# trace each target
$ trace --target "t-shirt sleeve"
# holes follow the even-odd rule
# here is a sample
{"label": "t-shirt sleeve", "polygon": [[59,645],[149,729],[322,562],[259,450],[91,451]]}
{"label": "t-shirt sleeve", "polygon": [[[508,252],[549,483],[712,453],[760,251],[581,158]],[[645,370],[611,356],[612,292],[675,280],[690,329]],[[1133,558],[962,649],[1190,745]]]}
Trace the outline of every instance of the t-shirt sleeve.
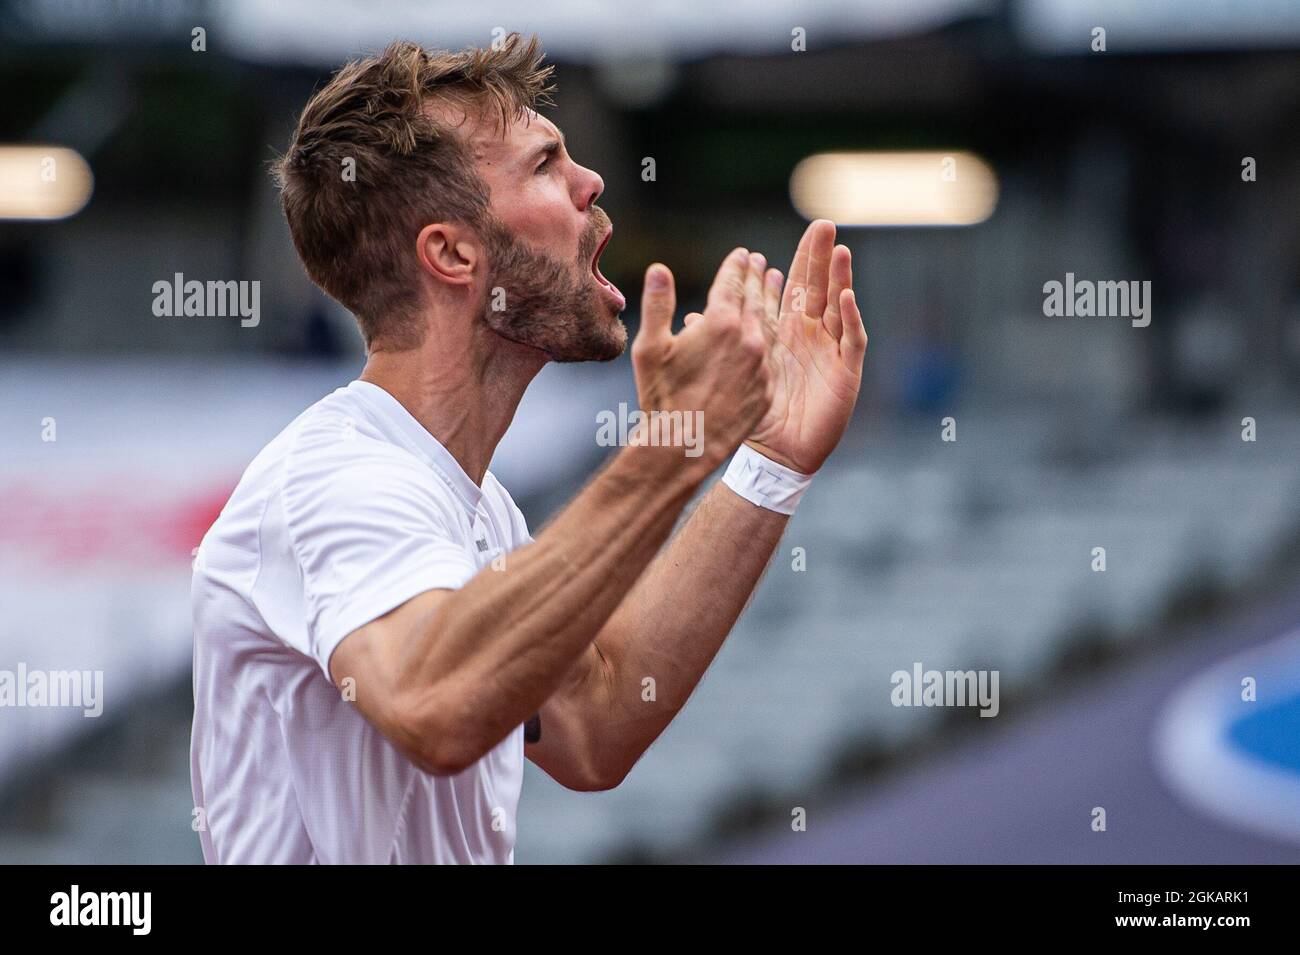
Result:
{"label": "t-shirt sleeve", "polygon": [[459,589],[478,572],[476,564],[460,542],[455,500],[426,465],[396,450],[380,447],[359,450],[342,462],[307,453],[286,476],[282,497],[289,541],[301,571],[306,612],[306,652],[313,657],[330,680],[329,658],[345,636],[429,589]]}

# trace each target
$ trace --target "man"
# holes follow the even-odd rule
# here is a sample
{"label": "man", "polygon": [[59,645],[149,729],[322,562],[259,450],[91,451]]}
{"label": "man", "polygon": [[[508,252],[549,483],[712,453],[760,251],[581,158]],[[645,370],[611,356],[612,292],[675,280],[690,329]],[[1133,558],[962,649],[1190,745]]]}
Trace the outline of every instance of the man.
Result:
{"label": "man", "polygon": [[[643,412],[702,413],[704,440],[698,457],[652,440],[644,427],[535,539],[488,464],[529,382],[548,361],[611,360],[625,351],[624,298],[597,268],[611,225],[596,203],[604,183],[570,157],[558,129],[534,110],[549,91],[537,44],[513,36],[498,49],[432,54],[405,42],[343,69],[309,101],[278,171],[289,229],[309,275],[356,315],[369,352],[361,378],[310,407],[256,457],[201,546],[193,583],[195,637],[192,778],[204,855],[208,862],[512,862],[524,756],[569,789],[614,788],[680,710],[746,604],[805,486],[844,433],[858,393],[866,336],[852,290],[850,258],[828,221],[813,222],[799,245],[787,282],[758,255],[736,249],[719,268],[704,309],[673,334],[674,280],[665,265],[649,266],[632,362]],[[687,501],[733,452],[730,468],[664,547]],[[654,700],[642,698],[645,679],[655,680]]]}

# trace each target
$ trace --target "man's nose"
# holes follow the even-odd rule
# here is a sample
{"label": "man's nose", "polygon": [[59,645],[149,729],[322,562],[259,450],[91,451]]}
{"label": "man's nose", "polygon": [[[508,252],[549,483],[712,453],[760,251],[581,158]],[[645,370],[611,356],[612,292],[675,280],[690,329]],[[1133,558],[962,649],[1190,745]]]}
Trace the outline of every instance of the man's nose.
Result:
{"label": "man's nose", "polygon": [[600,175],[584,167],[580,190],[580,197],[579,206],[582,211],[590,211],[604,191],[604,183]]}

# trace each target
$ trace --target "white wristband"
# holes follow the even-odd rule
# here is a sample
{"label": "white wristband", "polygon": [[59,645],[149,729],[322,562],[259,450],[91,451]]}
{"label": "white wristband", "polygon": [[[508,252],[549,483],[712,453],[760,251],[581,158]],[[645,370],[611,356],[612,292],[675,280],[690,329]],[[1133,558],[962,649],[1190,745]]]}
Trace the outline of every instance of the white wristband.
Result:
{"label": "white wristband", "polygon": [[786,515],[791,515],[811,482],[812,476],[795,471],[770,459],[743,443],[733,457],[721,481],[741,497],[758,506]]}

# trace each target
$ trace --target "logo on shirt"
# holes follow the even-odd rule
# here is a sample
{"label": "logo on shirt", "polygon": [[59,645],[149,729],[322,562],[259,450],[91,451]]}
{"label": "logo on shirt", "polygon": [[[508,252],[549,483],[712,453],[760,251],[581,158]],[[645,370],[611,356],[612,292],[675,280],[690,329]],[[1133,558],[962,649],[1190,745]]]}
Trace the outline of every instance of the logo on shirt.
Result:
{"label": "logo on shirt", "polygon": [[476,539],[475,543],[478,551],[481,553],[486,553],[489,549],[489,545],[485,539]]}

